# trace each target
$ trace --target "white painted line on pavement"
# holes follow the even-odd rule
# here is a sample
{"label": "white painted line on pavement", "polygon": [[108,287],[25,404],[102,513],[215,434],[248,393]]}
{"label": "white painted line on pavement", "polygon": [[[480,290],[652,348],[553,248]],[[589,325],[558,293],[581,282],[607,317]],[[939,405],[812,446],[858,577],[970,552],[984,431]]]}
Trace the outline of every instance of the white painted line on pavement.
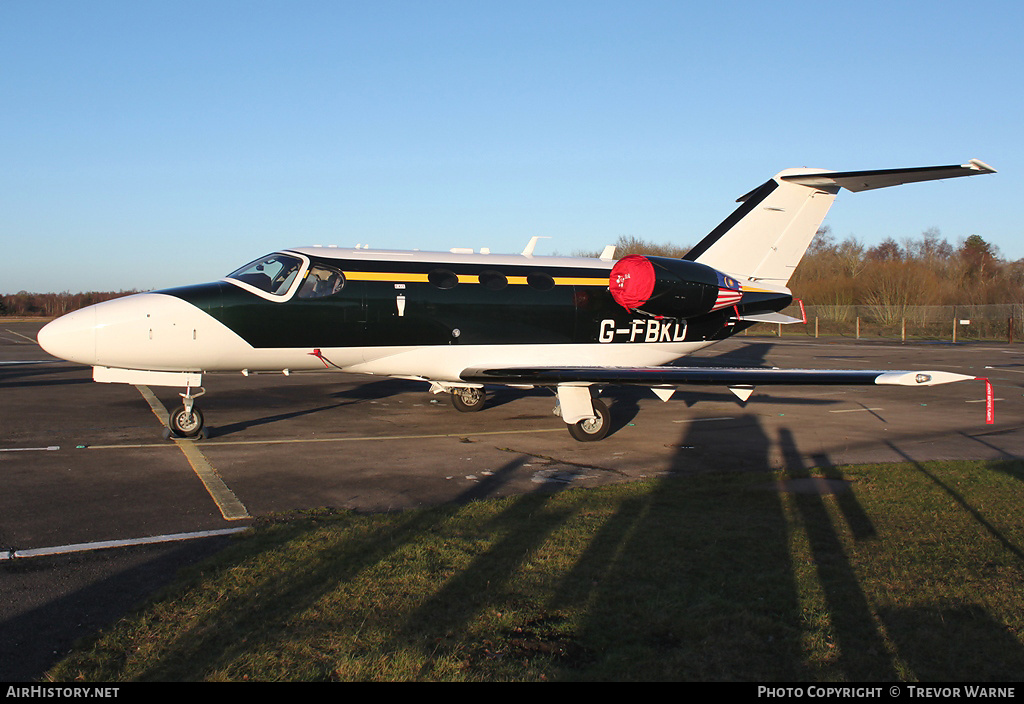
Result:
{"label": "white painted line on pavement", "polygon": [[226,535],[232,534],[247,530],[247,528],[231,528],[225,529],[169,534],[139,538],[90,542],[51,547],[22,550],[8,550],[0,553],[0,560],[56,555],[112,548],[155,544]]}
{"label": "white painted line on pavement", "polygon": [[15,448],[0,448],[0,452],[11,452],[34,451],[56,451],[60,449],[60,446],[49,446],[45,447],[37,447]]}

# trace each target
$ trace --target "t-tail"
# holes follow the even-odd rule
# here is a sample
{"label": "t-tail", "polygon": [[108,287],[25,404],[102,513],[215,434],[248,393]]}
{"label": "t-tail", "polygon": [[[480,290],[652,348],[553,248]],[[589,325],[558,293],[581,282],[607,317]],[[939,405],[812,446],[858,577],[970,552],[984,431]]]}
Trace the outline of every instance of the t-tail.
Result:
{"label": "t-tail", "polygon": [[943,166],[864,171],[838,172],[805,168],[786,170],[737,200],[742,204],[683,257],[737,277],[782,286],[787,284],[841,188],[860,191],[922,181],[995,173],[994,169],[980,161],[972,159],[967,164]]}

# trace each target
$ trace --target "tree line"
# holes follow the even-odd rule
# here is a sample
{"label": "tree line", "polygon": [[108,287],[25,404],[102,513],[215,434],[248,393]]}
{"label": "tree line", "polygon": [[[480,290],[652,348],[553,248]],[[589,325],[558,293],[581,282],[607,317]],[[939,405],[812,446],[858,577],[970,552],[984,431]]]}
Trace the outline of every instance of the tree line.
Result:
{"label": "tree line", "polygon": [[59,293],[31,293],[23,290],[15,294],[0,294],[0,315],[13,316],[34,316],[55,317],[97,303],[138,292],[134,291],[70,293],[66,291]]}
{"label": "tree line", "polygon": [[[871,248],[853,236],[839,241],[827,225],[818,231],[789,284],[795,296],[810,305],[862,305],[899,307],[927,305],[970,305],[1024,303],[1024,259],[1009,261],[1002,258],[997,248],[978,235],[970,235],[955,245],[948,242],[935,227],[927,230],[916,238],[906,238],[901,243],[890,237]],[[19,293],[0,295],[0,316],[58,316],[85,306],[138,292],[133,290],[116,292],[52,293]],[[635,253],[678,258],[685,255],[691,246],[653,243],[634,236],[620,236],[616,243],[616,259]],[[600,253],[579,251],[576,256],[598,257]]]}
{"label": "tree line", "polygon": [[907,238],[901,243],[890,237],[873,247],[867,247],[853,236],[838,242],[827,226],[819,231],[790,282],[794,295],[808,302],[823,305],[866,305],[899,307],[929,305],[976,305],[1018,303],[1024,302],[1024,259],[1009,262],[1002,258],[997,248],[976,234],[967,237],[955,245],[949,243],[936,228],[927,229],[918,238]]}

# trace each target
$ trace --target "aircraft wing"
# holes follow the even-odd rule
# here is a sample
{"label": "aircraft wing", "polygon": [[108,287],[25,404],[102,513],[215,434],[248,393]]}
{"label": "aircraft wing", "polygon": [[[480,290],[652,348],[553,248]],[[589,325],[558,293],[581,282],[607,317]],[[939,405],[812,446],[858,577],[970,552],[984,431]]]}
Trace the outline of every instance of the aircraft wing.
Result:
{"label": "aircraft wing", "polygon": [[725,385],[744,402],[749,398],[755,385],[872,385],[931,386],[961,381],[976,380],[985,382],[986,425],[994,423],[994,395],[990,379],[943,371],[795,369],[760,368],[690,367],[663,366],[659,367],[519,367],[466,369],[460,375],[466,382],[567,387],[600,384],[648,386],[663,400],[667,401],[674,391],[671,387],[679,385]]}
{"label": "aircraft wing", "polygon": [[718,385],[735,386],[784,385],[882,385],[927,386],[976,379],[972,376],[941,371],[841,370],[811,369],[694,367],[661,366],[657,367],[519,367],[466,369],[460,376],[466,382],[545,385],[592,383],[602,384],[656,386],[675,385]]}

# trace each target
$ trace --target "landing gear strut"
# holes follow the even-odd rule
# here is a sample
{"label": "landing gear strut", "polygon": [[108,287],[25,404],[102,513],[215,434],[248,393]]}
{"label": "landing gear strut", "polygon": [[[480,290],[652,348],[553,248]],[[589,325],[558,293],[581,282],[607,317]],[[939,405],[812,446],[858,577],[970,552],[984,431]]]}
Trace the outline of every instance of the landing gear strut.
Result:
{"label": "landing gear strut", "polygon": [[184,406],[171,413],[169,420],[170,429],[179,436],[192,438],[200,435],[204,427],[204,420],[202,412],[195,406],[194,399],[205,394],[205,390],[200,387],[197,394],[192,391],[191,387],[187,387],[185,393],[181,394]]}

